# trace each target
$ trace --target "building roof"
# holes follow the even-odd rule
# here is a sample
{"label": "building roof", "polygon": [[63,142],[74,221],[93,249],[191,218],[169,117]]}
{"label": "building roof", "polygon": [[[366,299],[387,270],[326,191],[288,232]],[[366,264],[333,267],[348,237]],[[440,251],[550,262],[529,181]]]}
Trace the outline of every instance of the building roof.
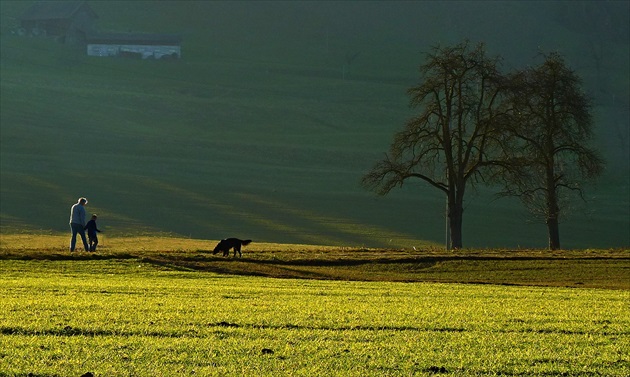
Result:
{"label": "building roof", "polygon": [[26,21],[44,20],[63,19],[70,19],[78,12],[83,9],[89,13],[95,18],[99,18],[85,1],[40,1],[33,5],[22,14],[21,20]]}
{"label": "building roof", "polygon": [[147,45],[180,45],[182,40],[181,36],[173,34],[157,34],[135,33],[95,33],[87,36],[87,43],[92,44],[124,44]]}

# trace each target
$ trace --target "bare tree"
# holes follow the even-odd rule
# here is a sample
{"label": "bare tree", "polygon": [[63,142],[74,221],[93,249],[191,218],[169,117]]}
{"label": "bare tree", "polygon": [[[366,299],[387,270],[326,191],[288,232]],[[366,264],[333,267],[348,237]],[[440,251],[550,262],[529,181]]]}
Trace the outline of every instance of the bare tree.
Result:
{"label": "bare tree", "polygon": [[426,63],[420,67],[422,78],[421,84],[408,90],[411,99],[410,106],[420,109],[420,114],[407,122],[405,129],[395,134],[389,153],[363,177],[362,184],[384,196],[396,186],[402,186],[408,179],[420,179],[446,194],[450,229],[450,239],[454,248],[462,248],[462,227],[465,191],[468,184],[474,184],[484,179],[483,172],[484,168],[501,162],[502,151],[500,142],[500,121],[507,110],[502,108],[502,86],[503,78],[498,71],[499,58],[487,58],[483,43],[471,48],[468,41],[452,47],[436,47],[428,54]]}
{"label": "bare tree", "polygon": [[514,115],[509,131],[509,135],[515,146],[512,150],[510,169],[504,171],[504,191],[500,194],[519,197],[533,215],[545,221],[548,227],[549,249],[560,249],[559,218],[567,212],[572,193],[583,198],[582,184],[587,180],[594,178],[601,174],[604,163],[598,152],[592,148],[588,144],[593,135],[593,124],[591,112],[592,100],[581,90],[581,81],[574,71],[567,67],[563,58],[557,52],[546,56],[542,65],[515,73],[512,78]]}

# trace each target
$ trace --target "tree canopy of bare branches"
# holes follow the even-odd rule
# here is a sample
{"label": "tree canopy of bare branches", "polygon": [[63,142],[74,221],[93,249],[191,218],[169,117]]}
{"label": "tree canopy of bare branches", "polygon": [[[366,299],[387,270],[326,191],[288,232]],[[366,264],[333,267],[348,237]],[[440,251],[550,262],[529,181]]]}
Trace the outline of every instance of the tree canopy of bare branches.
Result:
{"label": "tree canopy of bare branches", "polygon": [[512,77],[512,101],[514,108],[513,117],[506,130],[507,137],[512,141],[510,169],[504,170],[502,195],[518,196],[531,213],[536,217],[544,220],[548,228],[550,250],[560,248],[559,221],[561,215],[568,211],[571,193],[583,197],[582,183],[600,175],[605,165],[600,155],[589,143],[593,136],[592,100],[582,91],[580,79],[575,72],[568,68],[563,58],[555,52],[546,56],[544,62],[539,66],[515,73]]}
{"label": "tree canopy of bare branches", "polygon": [[498,70],[499,58],[488,57],[482,43],[472,47],[467,41],[452,47],[435,47],[427,56],[426,63],[419,68],[422,78],[420,85],[408,89],[411,107],[419,109],[418,115],[408,121],[404,129],[395,134],[389,152],[362,179],[363,186],[384,195],[411,179],[421,180],[446,194],[450,229],[450,240],[454,248],[462,248],[462,224],[466,187],[484,180],[484,169],[502,163],[504,154],[501,141],[502,123],[508,118],[504,100],[505,80]]}
{"label": "tree canopy of bare branches", "polygon": [[568,208],[570,193],[582,196],[582,183],[600,176],[604,165],[602,158],[589,144],[593,135],[592,100],[582,91],[580,78],[566,64],[563,58],[555,53],[547,55],[540,66],[503,75],[499,70],[500,58],[487,56],[482,43],[472,47],[467,41],[451,47],[435,47],[427,56],[426,63],[420,67],[421,83],[408,90],[411,107],[419,110],[418,114],[407,122],[403,130],[395,134],[389,150],[362,179],[363,186],[383,195],[411,180],[422,180],[446,195],[450,242],[455,249],[463,246],[462,227],[466,187],[481,184],[500,184],[500,196],[517,196],[532,213],[543,219],[547,223],[550,249],[560,249],[559,218]]}

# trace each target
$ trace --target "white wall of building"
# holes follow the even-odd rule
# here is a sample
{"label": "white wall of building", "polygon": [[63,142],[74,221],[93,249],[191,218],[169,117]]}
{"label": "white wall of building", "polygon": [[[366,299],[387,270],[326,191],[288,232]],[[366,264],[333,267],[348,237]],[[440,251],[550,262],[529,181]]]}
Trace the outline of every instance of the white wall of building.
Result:
{"label": "white wall of building", "polygon": [[111,44],[87,44],[87,56],[100,56],[104,57],[109,56],[120,56],[138,54],[143,59],[150,59],[148,58],[160,59],[164,57],[181,58],[181,47],[179,46],[153,45]]}

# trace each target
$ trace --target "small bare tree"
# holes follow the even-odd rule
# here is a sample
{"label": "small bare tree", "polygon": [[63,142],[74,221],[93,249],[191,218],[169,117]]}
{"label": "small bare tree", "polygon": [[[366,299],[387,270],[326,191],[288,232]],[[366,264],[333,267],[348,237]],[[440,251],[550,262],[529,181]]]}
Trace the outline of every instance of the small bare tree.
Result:
{"label": "small bare tree", "polygon": [[504,171],[504,191],[500,194],[518,197],[535,217],[544,220],[548,227],[549,249],[560,249],[559,218],[567,211],[571,193],[583,198],[582,184],[587,180],[594,178],[601,174],[604,164],[600,154],[588,145],[593,135],[593,124],[591,112],[592,100],[581,90],[581,81],[577,74],[566,66],[564,59],[555,52],[546,56],[543,65],[515,73],[511,80],[513,91],[512,102],[515,110],[509,129],[509,137],[513,143],[512,155],[509,159],[511,168]]}
{"label": "small bare tree", "polygon": [[426,182],[446,195],[450,228],[450,240],[454,248],[462,248],[462,227],[465,191],[468,184],[474,184],[484,179],[482,173],[484,168],[501,162],[495,156],[502,155],[500,139],[501,121],[507,110],[501,107],[503,77],[497,70],[499,59],[487,57],[482,43],[472,48],[467,41],[453,47],[436,47],[428,54],[426,63],[420,67],[422,78],[421,84],[408,90],[412,107],[420,109],[420,113],[409,121],[403,130],[395,134],[389,153],[364,176],[362,182],[365,187],[384,195],[397,186],[402,186],[408,179],[418,179]]}

